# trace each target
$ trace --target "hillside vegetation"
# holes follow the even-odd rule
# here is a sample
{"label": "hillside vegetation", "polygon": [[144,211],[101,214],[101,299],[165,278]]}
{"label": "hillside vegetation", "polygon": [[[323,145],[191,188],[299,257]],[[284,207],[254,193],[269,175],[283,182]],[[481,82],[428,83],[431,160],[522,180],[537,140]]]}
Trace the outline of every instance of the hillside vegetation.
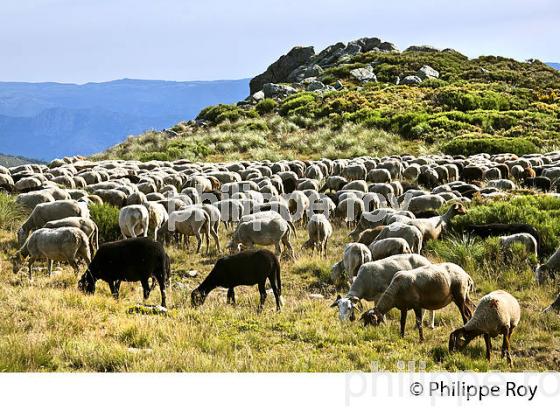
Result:
{"label": "hillside vegetation", "polygon": [[[172,159],[181,158],[219,160],[226,158],[312,158],[356,155],[362,153],[391,154],[396,143],[401,151],[433,150],[453,154],[470,154],[485,151],[492,153],[507,152],[523,154],[556,148],[560,137],[560,72],[537,60],[522,62],[503,57],[487,56],[471,59],[451,49],[441,51],[426,47],[412,47],[404,51],[367,51],[341,57],[337,62],[319,67],[314,63],[325,51],[311,58],[308,69],[317,69],[316,76],[287,84],[273,84],[276,89],[254,94],[238,104],[221,104],[203,109],[195,121],[180,123],[167,132],[151,132],[136,138],[132,138],[102,154],[99,158]],[[419,69],[427,66],[434,70],[428,77]],[[405,85],[414,75],[422,82]]]}

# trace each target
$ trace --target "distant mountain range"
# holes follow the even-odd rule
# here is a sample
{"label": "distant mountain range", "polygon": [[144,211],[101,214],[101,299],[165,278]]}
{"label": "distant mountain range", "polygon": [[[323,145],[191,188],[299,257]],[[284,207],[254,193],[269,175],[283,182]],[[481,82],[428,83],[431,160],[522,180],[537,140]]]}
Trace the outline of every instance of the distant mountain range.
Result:
{"label": "distant mountain range", "polygon": [[87,155],[101,151],[125,139],[128,135],[137,134],[150,129],[162,129],[173,125],[180,121],[195,118],[201,109],[209,105],[239,101],[248,95],[248,79],[236,80],[180,82],[125,79],[102,83],[88,83],[83,85],[52,83],[0,83],[0,149],[3,153],[47,160],[68,155]]}
{"label": "distant mountain range", "polygon": [[550,63],[545,63],[552,67],[558,70],[560,70],[560,63],[554,63],[548,62]]}

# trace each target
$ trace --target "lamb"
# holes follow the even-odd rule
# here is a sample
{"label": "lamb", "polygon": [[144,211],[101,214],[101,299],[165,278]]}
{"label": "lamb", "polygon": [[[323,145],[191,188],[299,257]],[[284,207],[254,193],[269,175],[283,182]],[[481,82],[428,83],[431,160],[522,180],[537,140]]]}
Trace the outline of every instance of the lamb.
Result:
{"label": "lamb", "polygon": [[48,222],[53,220],[62,219],[68,217],[89,217],[89,212],[86,205],[85,207],[76,201],[72,200],[65,200],[61,201],[50,202],[39,204],[35,207],[29,217],[22,225],[17,234],[18,238],[18,245],[22,246],[31,231],[41,228]]}
{"label": "lamb", "polygon": [[327,256],[327,244],[329,239],[333,233],[333,229],[331,224],[323,214],[313,214],[309,219],[307,226],[307,230],[309,235],[309,240],[304,243],[303,247],[310,247],[313,251],[315,247],[319,248],[320,254],[323,258]]}
{"label": "lamb", "polygon": [[28,265],[29,275],[29,279],[32,279],[32,266],[37,259],[44,258],[48,260],[48,272],[50,277],[52,270],[52,262],[55,261],[70,263],[77,275],[79,270],[78,263],[78,259],[82,259],[89,264],[91,260],[91,254],[89,244],[89,238],[81,229],[73,227],[65,227],[56,229],[42,228],[34,231],[12,258],[13,272],[18,273],[25,258],[29,257]]}
{"label": "lamb", "polygon": [[159,284],[161,295],[161,305],[166,308],[166,288],[169,284],[170,274],[170,260],[161,244],[149,238],[132,238],[103,244],[98,251],[78,283],[78,288],[88,294],[94,294],[96,286],[96,281],[100,279],[108,283],[113,296],[118,300],[121,281],[131,282],[140,281],[143,289],[144,300],[148,299],[151,289],[148,279],[153,278]]}
{"label": "lamb", "polygon": [[531,234],[525,233],[519,233],[511,235],[499,237],[501,246],[504,251],[510,249],[514,243],[522,243],[526,250],[529,254],[533,254],[538,258],[537,249],[537,242],[535,238]]}
{"label": "lamb", "polygon": [[412,253],[412,252],[408,243],[405,239],[401,238],[389,238],[372,242],[368,247],[371,253],[371,258],[373,261],[386,258],[393,255],[404,254],[408,254]]}
{"label": "lamb", "polygon": [[267,278],[268,279],[275,297],[277,311],[281,310],[281,273],[279,261],[273,253],[265,249],[259,249],[257,250],[248,250],[232,255],[220,258],[206,278],[191,294],[191,303],[193,307],[197,307],[203,304],[208,294],[217,287],[223,287],[228,289],[227,298],[228,303],[235,304],[235,298],[234,289],[238,286],[249,286],[258,285],[260,297],[258,312],[262,311],[266,298],[266,291],[265,286]]}
{"label": "lamb", "polygon": [[124,239],[131,237],[144,236],[145,238],[148,234],[149,224],[149,211],[142,205],[130,205],[122,208],[119,213],[119,226],[121,230],[121,233]]}
{"label": "lamb", "polygon": [[379,325],[384,319],[384,315],[394,307],[401,311],[400,328],[400,334],[403,338],[405,334],[406,317],[408,310],[413,309],[415,314],[420,343],[424,340],[422,324],[423,309],[436,310],[442,309],[453,301],[458,307],[464,323],[471,318],[472,314],[471,306],[473,305],[469,298],[469,292],[474,290],[474,283],[471,277],[459,266],[451,263],[444,263],[425,266],[410,270],[397,272],[374,308],[364,313],[361,318],[365,324]]}
{"label": "lamb", "polygon": [[331,272],[331,279],[333,283],[337,284],[341,282],[344,276],[342,272],[346,272],[349,284],[351,285],[361,265],[372,260],[370,251],[366,245],[358,243],[348,243],[345,247],[342,261],[334,265],[333,266]]}
{"label": "lamb", "polygon": [[228,247],[232,252],[236,250],[240,251],[242,247],[251,247],[255,244],[262,245],[274,245],[278,256],[281,254],[280,242],[282,242],[288,251],[288,256],[295,260],[295,257],[292,246],[289,240],[291,229],[287,221],[286,222],[280,215],[267,218],[258,218],[251,220],[240,222],[234,232]]}
{"label": "lamb", "polygon": [[426,258],[416,254],[407,254],[405,255],[396,255],[377,261],[364,263],[360,268],[356,277],[345,297],[338,296],[336,300],[330,307],[337,307],[339,311],[339,318],[341,321],[348,320],[355,320],[355,314],[354,310],[361,305],[361,299],[377,303],[379,299],[391,282],[395,273],[405,270],[410,270],[422,266],[430,265],[432,263]]}
{"label": "lamb", "polygon": [[516,298],[507,292],[502,290],[497,290],[488,294],[481,298],[472,317],[464,326],[452,332],[449,338],[449,351],[452,352],[464,348],[471,340],[480,335],[484,336],[486,348],[486,358],[490,362],[491,346],[491,338],[498,336],[499,334],[503,334],[503,342],[501,352],[503,357],[507,357],[508,365],[513,366],[510,351],[510,339],[513,331],[518,324],[521,316],[520,306]]}
{"label": "lamb", "polygon": [[387,226],[385,226],[376,239],[379,240],[389,238],[401,238],[405,239],[408,243],[412,251],[419,254],[422,248],[422,244],[423,236],[422,232],[415,226],[402,223],[398,222],[395,222]]}
{"label": "lamb", "polygon": [[89,240],[90,247],[93,253],[99,248],[99,237],[98,228],[94,221],[88,218],[78,217],[70,217],[48,222],[43,227],[53,229],[64,227],[73,227],[78,228],[84,232],[88,236]]}

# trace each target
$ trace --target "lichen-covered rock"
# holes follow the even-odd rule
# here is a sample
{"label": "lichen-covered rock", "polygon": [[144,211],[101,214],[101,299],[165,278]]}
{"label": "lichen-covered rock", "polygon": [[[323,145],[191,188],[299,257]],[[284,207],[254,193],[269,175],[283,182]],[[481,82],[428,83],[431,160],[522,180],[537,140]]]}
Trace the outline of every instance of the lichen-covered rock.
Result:
{"label": "lichen-covered rock", "polygon": [[424,66],[420,68],[417,72],[417,76],[424,80],[426,79],[435,78],[439,78],[439,72],[428,65],[424,65]]}
{"label": "lichen-covered rock", "polygon": [[350,75],[360,82],[376,82],[377,80],[376,76],[371,65],[368,65],[368,66],[351,70],[350,71]]}

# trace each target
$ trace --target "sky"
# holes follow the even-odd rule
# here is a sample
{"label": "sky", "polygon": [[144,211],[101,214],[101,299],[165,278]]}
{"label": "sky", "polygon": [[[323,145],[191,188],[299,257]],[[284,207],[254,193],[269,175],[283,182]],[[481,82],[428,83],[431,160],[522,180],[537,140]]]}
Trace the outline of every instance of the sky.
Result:
{"label": "sky", "polygon": [[129,78],[184,81],[249,78],[265,70],[267,66],[296,45],[314,45],[316,51],[339,41],[347,42],[362,37],[377,37],[394,43],[401,49],[414,45],[427,44],[442,48],[453,48],[471,57],[482,55],[503,55],[521,60],[536,58],[548,62],[560,62],[560,0],[423,0],[419,1],[339,0],[0,0],[0,81],[87,83]]}

